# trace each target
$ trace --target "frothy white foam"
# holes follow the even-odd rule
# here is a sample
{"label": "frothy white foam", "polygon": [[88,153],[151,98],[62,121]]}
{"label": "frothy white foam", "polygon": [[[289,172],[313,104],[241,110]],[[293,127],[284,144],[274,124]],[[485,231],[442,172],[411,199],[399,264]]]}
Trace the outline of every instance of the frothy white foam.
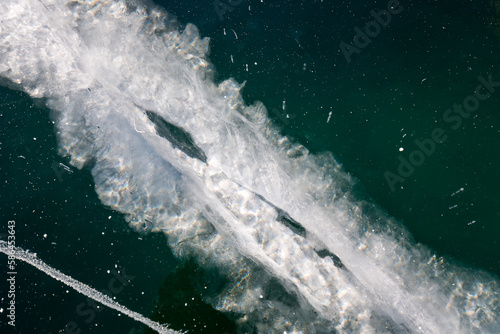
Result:
{"label": "frothy white foam", "polygon": [[[165,11],[119,1],[107,1],[19,0],[0,2],[2,17],[0,35],[0,74],[11,86],[25,91],[35,98],[43,98],[54,112],[62,154],[70,156],[75,167],[91,166],[98,195],[103,203],[126,214],[130,223],[138,229],[164,231],[173,250],[179,257],[194,257],[201,266],[217,269],[230,283],[204,298],[218,309],[244,315],[239,321],[254,324],[260,332],[355,333],[395,332],[442,333],[500,332],[498,301],[498,281],[483,272],[471,272],[453,266],[421,245],[412,243],[403,228],[371,204],[358,201],[350,194],[354,183],[329,154],[314,156],[303,147],[282,136],[271,123],[263,104],[246,105],[240,95],[241,86],[231,79],[216,85],[211,79],[211,68],[205,58],[209,39],[202,39],[192,24],[178,31],[175,22]],[[207,158],[205,163],[189,156],[158,135],[154,125],[146,115],[146,109],[188,133]],[[293,221],[292,225],[283,221],[283,212]],[[293,225],[301,227],[305,233],[295,233]],[[335,255],[341,260],[343,267],[335,263]],[[318,254],[336,254],[322,257]]]}
{"label": "frothy white foam", "polygon": [[19,260],[27,263],[55,279],[65,284],[80,293],[102,304],[118,311],[162,334],[177,334],[181,333],[169,329],[165,326],[151,320],[136,312],[132,311],[116,302],[110,297],[83,283],[78,281],[54,268],[51,267],[38,258],[35,254],[26,251],[19,247],[9,247],[7,242],[0,240],[0,252],[13,257]]}

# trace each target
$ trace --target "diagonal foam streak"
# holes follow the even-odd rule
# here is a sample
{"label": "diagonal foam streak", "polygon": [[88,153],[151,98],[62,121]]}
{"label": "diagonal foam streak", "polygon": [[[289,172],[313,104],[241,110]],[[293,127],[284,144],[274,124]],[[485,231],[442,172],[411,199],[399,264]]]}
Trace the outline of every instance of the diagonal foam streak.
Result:
{"label": "diagonal foam streak", "polygon": [[158,323],[147,318],[142,315],[127,308],[118,303],[108,296],[93,288],[71,277],[48,265],[40,259],[34,254],[17,247],[13,248],[8,246],[6,241],[0,240],[0,252],[10,256],[12,256],[31,265],[51,277],[65,284],[80,293],[108,307],[118,311],[145,325],[161,334],[180,334],[181,332],[174,331],[165,326]]}

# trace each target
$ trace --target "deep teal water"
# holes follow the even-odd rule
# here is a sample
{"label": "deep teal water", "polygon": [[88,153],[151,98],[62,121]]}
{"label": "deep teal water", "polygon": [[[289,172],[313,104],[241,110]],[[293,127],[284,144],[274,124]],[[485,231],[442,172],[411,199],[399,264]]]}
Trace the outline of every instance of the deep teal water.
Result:
{"label": "deep teal water", "polygon": [[[409,228],[417,242],[428,245],[439,254],[472,268],[480,268],[500,276],[499,164],[500,160],[500,86],[455,130],[442,118],[447,109],[475,92],[479,76],[500,82],[500,39],[492,26],[494,11],[488,1],[470,3],[465,1],[402,3],[403,8],[379,34],[348,63],[339,49],[340,41],[351,42],[355,26],[364,28],[372,9],[378,10],[388,6],[385,1],[355,3],[322,1],[280,3],[246,2],[228,8],[221,19],[212,2],[194,3],[165,1],[158,3],[177,16],[180,23],[192,22],[197,25],[202,35],[211,37],[211,60],[217,69],[216,80],[232,77],[247,84],[243,92],[247,102],[263,101],[274,121],[281,126],[283,132],[301,142],[314,152],[330,151],[359,182],[358,195],[375,202]],[[150,314],[160,286],[166,277],[182,280],[187,271],[174,270],[179,265],[169,252],[164,237],[158,234],[139,235],[128,228],[123,217],[101,205],[93,189],[93,182],[87,170],[63,169],[69,162],[58,155],[56,138],[48,109],[36,104],[23,94],[2,88],[0,92],[1,191],[0,211],[3,224],[14,218],[18,245],[32,249],[53,266],[98,289],[105,288],[113,275],[106,272],[116,267],[134,278],[116,297],[118,301],[143,314]],[[93,319],[79,315],[76,308],[87,300],[27,265],[20,265],[18,279],[18,333],[56,333],[72,322],[84,333],[126,333],[133,329],[142,330],[138,324],[109,310],[96,311]],[[397,174],[400,156],[406,159],[418,148],[414,141],[430,138],[435,128],[441,128],[448,136],[422,164],[392,191],[384,175],[388,171]],[[183,328],[201,332],[198,319],[182,324]],[[201,311],[200,319],[210,319],[208,311]]]}

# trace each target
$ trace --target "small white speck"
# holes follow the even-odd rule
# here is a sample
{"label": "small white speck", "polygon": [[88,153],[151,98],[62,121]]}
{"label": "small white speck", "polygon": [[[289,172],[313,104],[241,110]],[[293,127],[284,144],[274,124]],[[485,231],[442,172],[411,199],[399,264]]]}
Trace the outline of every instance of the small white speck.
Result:
{"label": "small white speck", "polygon": [[36,141],[38,139],[35,137],[32,139]]}
{"label": "small white speck", "polygon": [[107,270],[108,275],[110,272],[110,270]]}
{"label": "small white speck", "polygon": [[108,216],[108,219],[111,219],[112,217],[113,216]]}
{"label": "small white speck", "polygon": [[399,149],[400,152],[404,151],[404,149],[405,148],[401,147]]}
{"label": "small white speck", "polygon": [[47,234],[44,234],[43,237],[46,238],[47,238]]}
{"label": "small white speck", "polygon": [[477,222],[474,220],[468,223],[469,226]]}
{"label": "small white speck", "polygon": [[330,120],[332,115],[332,111],[330,111],[327,119],[327,123],[329,123]]}
{"label": "small white speck", "polygon": [[234,29],[230,29],[232,30],[234,34],[236,39],[238,39],[238,37]]}

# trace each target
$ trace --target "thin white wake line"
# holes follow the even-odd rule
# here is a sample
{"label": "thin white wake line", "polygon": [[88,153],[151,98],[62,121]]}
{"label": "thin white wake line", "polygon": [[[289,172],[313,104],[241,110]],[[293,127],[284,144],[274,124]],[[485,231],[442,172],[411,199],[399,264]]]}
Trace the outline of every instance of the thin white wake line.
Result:
{"label": "thin white wake line", "polygon": [[6,241],[0,240],[0,252],[13,256],[17,259],[25,262],[31,265],[55,279],[65,284],[74,289],[78,292],[102,304],[118,311],[140,322],[161,334],[180,334],[183,332],[178,332],[170,329],[136,312],[132,311],[111,299],[110,297],[83,283],[78,281],[54,268],[51,267],[38,258],[35,254],[26,251],[19,247],[11,248],[10,249]]}

